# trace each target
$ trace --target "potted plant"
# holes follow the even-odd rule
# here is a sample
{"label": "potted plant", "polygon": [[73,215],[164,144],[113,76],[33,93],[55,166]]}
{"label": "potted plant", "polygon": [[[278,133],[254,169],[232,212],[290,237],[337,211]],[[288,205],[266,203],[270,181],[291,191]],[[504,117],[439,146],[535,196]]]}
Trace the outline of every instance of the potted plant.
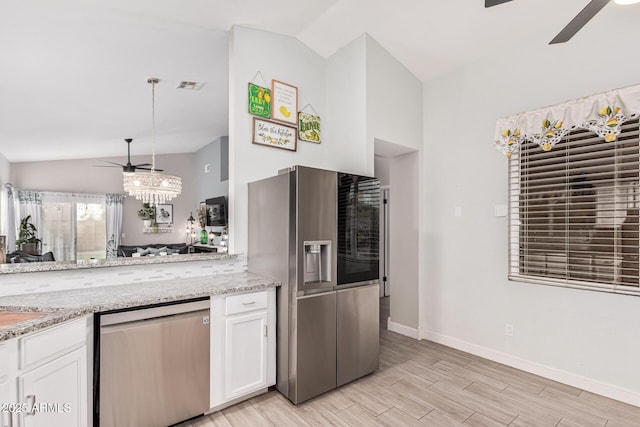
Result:
{"label": "potted plant", "polygon": [[35,255],[39,255],[39,245],[41,241],[37,236],[37,229],[33,223],[31,223],[31,214],[21,219],[18,232],[18,238],[16,242],[17,247],[22,251],[29,254]]}
{"label": "potted plant", "polygon": [[150,205],[149,203],[143,203],[142,209],[138,210],[138,214],[139,218],[143,220],[145,227],[151,227],[155,221],[156,215],[156,211],[155,207]]}

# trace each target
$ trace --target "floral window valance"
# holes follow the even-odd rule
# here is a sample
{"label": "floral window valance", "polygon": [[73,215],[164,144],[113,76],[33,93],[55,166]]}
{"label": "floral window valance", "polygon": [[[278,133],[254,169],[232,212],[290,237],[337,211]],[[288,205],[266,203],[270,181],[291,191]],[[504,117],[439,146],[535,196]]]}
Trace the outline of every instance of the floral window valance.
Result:
{"label": "floral window valance", "polygon": [[542,150],[549,151],[568,133],[577,129],[587,129],[592,131],[603,138],[603,142],[614,143],[620,133],[622,123],[635,118],[640,114],[640,85],[635,85],[569,101],[555,105],[498,119],[495,132],[495,147],[506,156],[510,157],[513,152],[517,151],[520,145],[525,142],[532,142],[540,146]]}

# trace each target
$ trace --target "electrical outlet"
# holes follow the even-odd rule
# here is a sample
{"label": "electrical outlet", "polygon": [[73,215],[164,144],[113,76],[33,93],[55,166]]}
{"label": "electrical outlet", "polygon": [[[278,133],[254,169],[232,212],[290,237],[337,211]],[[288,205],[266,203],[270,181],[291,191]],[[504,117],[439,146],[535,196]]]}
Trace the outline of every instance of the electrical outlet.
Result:
{"label": "electrical outlet", "polygon": [[508,336],[512,337],[514,333],[514,328],[512,324],[506,324],[505,332],[506,336]]}

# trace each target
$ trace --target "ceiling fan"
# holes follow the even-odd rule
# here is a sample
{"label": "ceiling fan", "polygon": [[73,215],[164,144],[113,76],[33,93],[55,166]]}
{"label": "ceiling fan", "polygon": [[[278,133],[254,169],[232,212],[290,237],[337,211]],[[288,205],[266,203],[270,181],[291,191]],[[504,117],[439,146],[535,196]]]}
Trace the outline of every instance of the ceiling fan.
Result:
{"label": "ceiling fan", "polygon": [[[555,44],[567,42],[571,38],[590,20],[603,8],[611,1],[609,0],[591,0],[582,11],[579,12],[561,31],[549,44]],[[508,2],[513,1],[514,0],[485,0],[485,8],[491,7]],[[640,0],[615,0],[615,3],[622,5],[634,4],[640,2]]]}
{"label": "ceiling fan", "polygon": [[[93,165],[96,167],[121,167],[124,172],[130,172],[132,173],[139,169],[142,170],[150,170],[151,163],[145,163],[134,165],[131,164],[130,151],[130,146],[133,139],[129,138],[125,139],[125,141],[127,144],[127,162],[125,165],[105,160],[102,160],[103,162],[110,163],[110,165]],[[164,171],[161,169],[154,169],[157,171]]]}

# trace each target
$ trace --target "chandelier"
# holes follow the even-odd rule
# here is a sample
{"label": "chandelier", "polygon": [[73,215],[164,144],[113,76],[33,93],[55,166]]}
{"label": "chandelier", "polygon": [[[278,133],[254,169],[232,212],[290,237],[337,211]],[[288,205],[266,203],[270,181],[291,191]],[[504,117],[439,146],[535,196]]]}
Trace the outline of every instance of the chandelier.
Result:
{"label": "chandelier", "polygon": [[152,205],[163,204],[171,200],[181,193],[182,185],[181,177],[163,174],[155,170],[155,140],[156,134],[155,111],[155,85],[159,82],[159,78],[148,78],[146,81],[152,85],[152,163],[150,171],[145,171],[123,172],[124,190],[137,199]]}

